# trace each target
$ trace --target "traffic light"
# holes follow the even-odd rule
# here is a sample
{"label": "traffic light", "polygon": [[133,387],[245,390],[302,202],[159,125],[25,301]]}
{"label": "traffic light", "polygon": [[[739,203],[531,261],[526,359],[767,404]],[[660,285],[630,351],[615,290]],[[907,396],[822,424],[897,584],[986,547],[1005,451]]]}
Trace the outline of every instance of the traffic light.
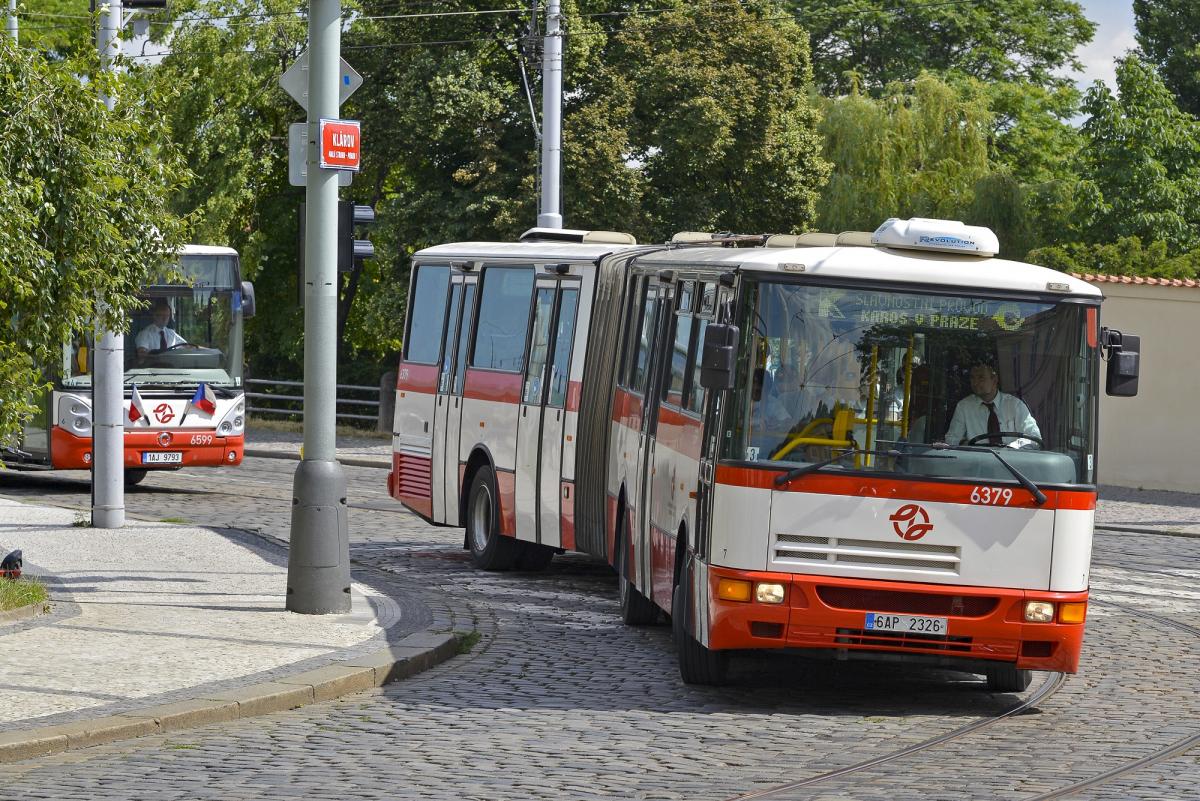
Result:
{"label": "traffic light", "polygon": [[376,218],[374,207],[365,205],[357,205],[350,201],[339,201],[338,213],[337,267],[339,272],[351,272],[356,262],[375,257],[374,245],[368,239],[355,239],[355,226],[373,224]]}

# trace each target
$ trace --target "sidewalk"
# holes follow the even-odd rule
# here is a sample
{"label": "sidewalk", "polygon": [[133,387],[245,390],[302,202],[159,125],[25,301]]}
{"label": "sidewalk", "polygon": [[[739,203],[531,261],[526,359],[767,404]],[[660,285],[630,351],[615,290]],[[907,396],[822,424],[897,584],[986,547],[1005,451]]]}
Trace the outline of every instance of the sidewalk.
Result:
{"label": "sidewalk", "polygon": [[369,688],[415,673],[457,653],[455,634],[430,630],[430,612],[409,598],[353,583],[350,615],[300,616],[284,610],[287,572],[286,552],[243,533],[129,520],[120,531],[77,526],[78,511],[25,504],[0,497],[0,552],[23,549],[26,575],[39,577],[50,587],[51,613],[0,623],[0,763],[120,739],[283,710]]}
{"label": "sidewalk", "polygon": [[[303,433],[255,428],[254,420],[250,420],[246,434],[244,452],[245,456],[250,457],[292,459],[299,460],[303,437]],[[336,450],[338,461],[350,466],[392,468],[392,442],[390,438],[367,437],[350,437],[338,435],[336,439]]]}
{"label": "sidewalk", "polygon": [[1200,537],[1200,494],[1195,494],[1154,490],[1140,490],[1105,485],[1100,488],[1100,499],[1097,506],[1095,524],[1098,529],[1144,533],[1156,533]]}

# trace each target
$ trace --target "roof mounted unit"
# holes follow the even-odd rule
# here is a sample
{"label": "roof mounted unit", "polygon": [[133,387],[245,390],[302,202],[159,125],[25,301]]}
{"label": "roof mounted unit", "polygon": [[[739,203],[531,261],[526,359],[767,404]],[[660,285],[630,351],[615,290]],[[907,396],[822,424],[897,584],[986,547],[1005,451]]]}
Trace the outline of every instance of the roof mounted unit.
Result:
{"label": "roof mounted unit", "polygon": [[845,231],[837,235],[836,240],[836,245],[840,246],[863,247],[870,247],[875,244],[873,236],[870,232],[855,231]]}
{"label": "roof mounted unit", "polygon": [[961,253],[988,257],[996,255],[999,251],[998,240],[994,232],[985,227],[965,225],[960,221],[919,218],[904,220],[897,218],[889,218],[875,231],[871,238],[875,245],[887,247]]}
{"label": "roof mounted unit", "polygon": [[636,245],[638,241],[631,235],[623,232],[605,231],[590,231],[575,229],[535,228],[525,231],[518,240],[523,243],[534,242],[564,242],[586,244],[603,244]]}
{"label": "roof mounted unit", "polygon": [[721,244],[717,240],[718,235],[708,232],[682,231],[673,235],[670,241],[674,244],[694,244],[703,243],[717,245]]}
{"label": "roof mounted unit", "polygon": [[798,235],[784,234],[771,235],[764,245],[771,248],[824,247],[834,246],[838,244],[836,235],[828,233],[812,232],[806,232]]}

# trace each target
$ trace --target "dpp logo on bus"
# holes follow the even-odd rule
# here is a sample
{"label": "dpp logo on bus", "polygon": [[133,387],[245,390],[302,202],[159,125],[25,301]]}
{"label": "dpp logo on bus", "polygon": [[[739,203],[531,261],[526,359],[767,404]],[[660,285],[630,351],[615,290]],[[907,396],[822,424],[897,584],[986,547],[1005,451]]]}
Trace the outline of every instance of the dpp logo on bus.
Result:
{"label": "dpp logo on bus", "polygon": [[915,541],[920,539],[932,530],[933,526],[930,522],[927,512],[920,506],[916,504],[905,504],[889,517],[895,532],[900,538],[909,541]]}

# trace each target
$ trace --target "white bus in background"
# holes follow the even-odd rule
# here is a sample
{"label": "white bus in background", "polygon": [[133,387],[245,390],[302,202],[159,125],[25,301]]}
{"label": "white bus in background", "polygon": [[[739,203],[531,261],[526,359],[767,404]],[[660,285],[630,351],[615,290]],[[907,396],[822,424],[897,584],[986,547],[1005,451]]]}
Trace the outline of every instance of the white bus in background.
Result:
{"label": "white bus in background", "polygon": [[[459,243],[416,253],[404,352],[399,368],[390,493],[433,523],[466,527],[465,545],[482,569],[540,569],[561,549],[603,557],[617,568],[622,617],[629,624],[649,624],[669,613],[685,682],[720,683],[731,651],[785,649],[837,659],[866,658],[948,666],[985,675],[989,689],[1014,692],[1028,686],[1031,670],[1077,671],[1084,625],[1096,490],[1096,419],[1100,360],[1109,354],[1109,393],[1136,393],[1138,338],[1100,328],[1100,291],[1080,280],[1039,267],[992,258],[999,248],[993,233],[946,220],[888,220],[873,234],[731,237],[686,235],[665,246],[637,246],[629,237],[600,232],[531,231],[518,243]],[[985,371],[1035,422],[946,444],[959,400],[972,396],[972,368]]]}
{"label": "white bus in background", "polygon": [[[124,448],[125,482],[130,485],[140,482],[150,470],[198,466],[222,467],[241,464],[244,444],[245,404],[242,377],[243,351],[243,321],[254,314],[253,284],[242,280],[238,253],[227,247],[190,245],[183,247],[177,266],[183,281],[161,278],[143,287],[139,295],[146,305],[132,315],[124,344]],[[59,362],[44,369],[53,387],[40,401],[40,412],[25,427],[18,447],[0,455],[9,466],[39,469],[90,469],[92,460],[92,337],[90,332],[64,344]],[[168,327],[173,333],[171,342],[161,341],[139,353],[138,334],[154,323],[154,305],[169,308]],[[141,406],[134,402],[135,387]]]}

